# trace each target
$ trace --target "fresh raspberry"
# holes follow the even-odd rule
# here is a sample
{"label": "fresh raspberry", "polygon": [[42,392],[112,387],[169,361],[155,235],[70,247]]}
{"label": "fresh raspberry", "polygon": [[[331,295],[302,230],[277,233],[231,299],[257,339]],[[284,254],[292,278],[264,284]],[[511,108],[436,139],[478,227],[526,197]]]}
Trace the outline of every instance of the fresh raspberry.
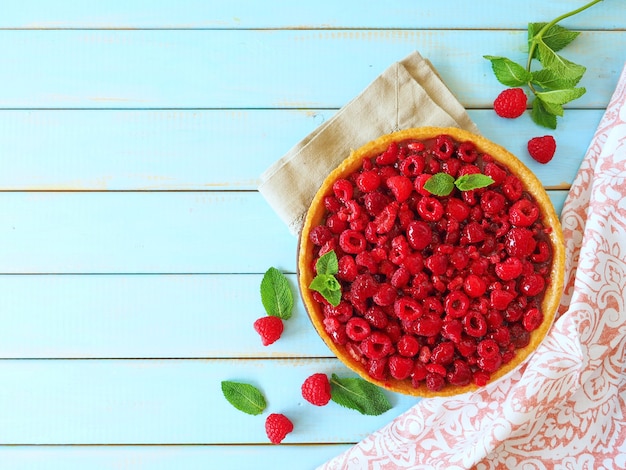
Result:
{"label": "fresh raspberry", "polygon": [[536,245],[536,241],[533,236],[533,232],[526,228],[520,228],[514,227],[505,235],[505,248],[508,254],[513,257],[522,258],[530,255],[534,252]]}
{"label": "fresh raspberry", "polygon": [[492,339],[484,339],[478,343],[477,348],[477,353],[480,357],[487,358],[494,358],[500,355],[500,351],[498,343]]}
{"label": "fresh raspberry", "polygon": [[406,232],[407,241],[412,248],[416,250],[421,250],[427,247],[432,241],[432,229],[428,224],[422,221],[413,221],[408,226]]}
{"label": "fresh raspberry", "polygon": [[339,245],[342,250],[347,253],[354,254],[359,253],[365,250],[367,243],[364,236],[361,232],[354,230],[347,230],[342,232],[339,238]]}
{"label": "fresh raspberry", "polygon": [[528,332],[533,331],[539,327],[543,321],[544,317],[543,313],[537,308],[529,308],[524,314],[523,318],[522,323],[524,327]]}
{"label": "fresh raspberry", "polygon": [[361,348],[364,355],[371,359],[381,359],[389,355],[393,349],[392,339],[385,333],[374,331],[361,342]]}
{"label": "fresh raspberry", "polygon": [[440,135],[435,139],[435,143],[433,149],[437,157],[442,160],[448,160],[452,155],[455,149],[454,144],[450,136],[446,135]]}
{"label": "fresh raspberry", "polygon": [[387,315],[384,310],[380,307],[376,305],[372,305],[364,314],[363,318],[374,328],[383,329],[388,325],[389,320]]}
{"label": "fresh raspberry", "polygon": [[478,153],[474,143],[469,141],[461,143],[458,147],[457,154],[461,161],[468,163],[473,163],[477,159]]}
{"label": "fresh raspberry", "polygon": [[278,340],[283,332],[284,326],[281,318],[274,316],[265,316],[256,320],[253,325],[255,330],[261,337],[262,343],[264,346],[268,346]]}
{"label": "fresh raspberry", "polygon": [[326,374],[322,373],[316,373],[306,378],[301,387],[301,391],[303,398],[313,405],[320,406],[326,405],[331,399],[331,386]]}
{"label": "fresh raspberry", "polygon": [[463,326],[461,321],[456,319],[448,320],[443,324],[441,332],[441,337],[448,339],[454,343],[459,343],[462,338]]}
{"label": "fresh raspberry", "polygon": [[498,310],[505,310],[513,299],[515,298],[515,294],[509,291],[506,291],[502,289],[493,289],[490,294],[490,304],[491,308]]}
{"label": "fresh raspberry", "polygon": [[520,291],[524,294],[528,296],[533,296],[538,295],[544,290],[545,284],[544,277],[538,274],[533,273],[522,277],[519,287]]}
{"label": "fresh raspberry", "polygon": [[513,225],[521,227],[527,227],[533,224],[537,219],[539,215],[539,208],[535,203],[527,199],[520,199],[512,205],[509,211],[509,220]]}
{"label": "fresh raspberry", "polygon": [[456,290],[449,293],[446,297],[444,302],[444,306],[446,315],[452,318],[460,318],[464,316],[467,312],[470,306],[470,299],[462,290]]}
{"label": "fresh raspberry", "polygon": [[379,175],[376,170],[368,170],[370,171],[365,171],[358,176],[356,182],[357,186],[362,192],[367,193],[374,191],[380,186],[381,180]]}
{"label": "fresh raspberry", "polygon": [[339,279],[351,282],[355,279],[358,274],[358,269],[355,261],[353,257],[349,255],[343,255],[338,261],[338,267],[339,267],[337,275]]}
{"label": "fresh raspberry", "polygon": [[266,418],[265,425],[266,433],[270,441],[274,444],[280,444],[286,435],[293,431],[293,424],[284,414],[276,413],[272,413]]}
{"label": "fresh raspberry", "polygon": [[447,203],[445,212],[446,216],[450,217],[460,222],[464,221],[469,216],[470,210],[466,203],[465,203],[459,199],[454,198],[450,198]]}
{"label": "fresh raspberry", "polygon": [[417,355],[419,351],[420,347],[419,342],[414,336],[407,334],[401,336],[397,343],[397,350],[400,355],[407,357],[413,357]]}
{"label": "fresh raspberry", "polygon": [[425,160],[423,156],[417,155],[412,155],[403,160],[399,165],[399,169],[401,174],[408,177],[413,178],[419,175],[423,172],[425,165]]}
{"label": "fresh raspberry", "polygon": [[363,199],[364,206],[367,212],[371,215],[375,217],[379,215],[383,210],[391,201],[390,197],[383,194],[379,192],[372,192],[366,194]]}
{"label": "fresh raspberry", "polygon": [[475,274],[471,274],[467,276],[463,285],[464,292],[470,297],[475,298],[481,297],[485,292],[487,288],[487,285],[483,278]]}
{"label": "fresh raspberry", "polygon": [[506,259],[502,262],[496,264],[494,269],[496,274],[501,280],[505,281],[509,281],[516,278],[522,274],[523,265],[519,258],[511,257]]}
{"label": "fresh raspberry", "polygon": [[444,365],[445,366],[449,364],[454,360],[455,348],[454,343],[449,341],[445,341],[438,344],[433,348],[431,356],[431,361],[436,364]]}
{"label": "fresh raspberry", "polygon": [[398,380],[403,380],[409,377],[413,371],[414,363],[413,359],[404,356],[393,354],[395,355],[390,356],[388,362],[389,372],[392,377]]}
{"label": "fresh raspberry", "polygon": [[527,145],[528,151],[531,157],[538,162],[544,164],[548,163],[554,156],[556,149],[556,143],[555,138],[549,135],[547,135],[540,137],[535,137],[529,140]]}
{"label": "fresh raspberry", "polygon": [[351,182],[345,179],[339,179],[333,184],[332,188],[335,196],[339,201],[344,202],[344,203],[352,198],[354,189]]}
{"label": "fresh raspberry", "polygon": [[427,315],[429,316],[423,316],[419,318],[415,321],[415,333],[420,336],[433,337],[438,335],[441,331],[442,326],[443,322],[439,317],[433,316]]}
{"label": "fresh raspberry", "polygon": [[386,150],[378,156],[376,158],[376,164],[381,165],[391,165],[397,161],[400,152],[400,148],[397,142],[391,142]]}
{"label": "fresh raspberry", "polygon": [[479,338],[483,336],[487,333],[487,323],[485,318],[482,314],[475,310],[471,310],[463,319],[463,324],[468,335],[469,335],[475,338]]}
{"label": "fresh raspberry", "polygon": [[416,300],[407,296],[398,298],[394,303],[394,315],[402,321],[412,321],[416,320],[422,316],[424,312],[422,305]]}
{"label": "fresh raspberry", "polygon": [[448,382],[452,384],[457,386],[461,386],[468,385],[471,381],[472,377],[472,373],[470,368],[466,361],[459,359],[455,359],[450,369],[447,374],[447,378]]}
{"label": "fresh raspberry", "polygon": [[431,222],[435,222],[441,219],[444,213],[444,210],[443,206],[439,200],[433,197],[423,197],[418,203],[417,208],[419,215],[425,220]]}
{"label": "fresh raspberry", "polygon": [[407,200],[411,194],[413,190],[413,184],[411,180],[406,176],[398,175],[399,176],[394,176],[387,179],[386,184],[398,202],[403,202]]}
{"label": "fresh raspberry", "polygon": [[356,341],[361,341],[371,334],[371,328],[369,323],[363,318],[355,316],[349,319],[346,324],[346,333],[351,340]]}
{"label": "fresh raspberry", "polygon": [[371,359],[367,362],[367,366],[366,366],[368,374],[373,378],[382,381],[387,380],[388,364],[388,357],[383,357],[379,359]]}
{"label": "fresh raspberry", "polygon": [[436,373],[428,372],[426,376],[426,385],[429,390],[434,391],[438,391],[442,389],[445,385],[445,379],[443,376]]}
{"label": "fresh raspberry", "polygon": [[527,96],[522,88],[509,88],[501,92],[496,98],[493,104],[494,110],[498,116],[505,118],[516,118],[520,116],[525,112],[527,103]]}
{"label": "fresh raspberry", "polygon": [[374,220],[376,227],[376,232],[380,234],[388,233],[392,229],[396,219],[399,209],[399,204],[394,201],[386,206],[376,217]]}

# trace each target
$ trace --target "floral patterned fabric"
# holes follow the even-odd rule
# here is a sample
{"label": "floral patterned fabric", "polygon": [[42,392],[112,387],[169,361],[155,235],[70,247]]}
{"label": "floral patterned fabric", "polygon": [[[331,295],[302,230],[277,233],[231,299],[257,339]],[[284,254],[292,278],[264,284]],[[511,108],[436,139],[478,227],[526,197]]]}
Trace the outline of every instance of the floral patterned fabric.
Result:
{"label": "floral patterned fabric", "polygon": [[321,467],[325,469],[489,469],[501,468],[540,469],[564,468],[569,469],[626,468],[626,94],[626,67],[612,99],[590,145],[567,199],[561,216],[566,244],[566,284],[557,319],[548,336],[527,362],[514,373],[480,391],[452,398],[425,399],[383,428]]}

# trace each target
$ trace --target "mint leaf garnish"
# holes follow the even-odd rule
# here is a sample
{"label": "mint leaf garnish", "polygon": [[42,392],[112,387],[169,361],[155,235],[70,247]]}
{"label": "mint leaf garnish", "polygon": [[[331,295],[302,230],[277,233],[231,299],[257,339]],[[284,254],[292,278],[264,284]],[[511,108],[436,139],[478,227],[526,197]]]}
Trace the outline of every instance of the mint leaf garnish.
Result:
{"label": "mint leaf garnish", "polygon": [[423,188],[430,192],[432,194],[438,196],[447,196],[452,192],[455,187],[461,191],[467,191],[487,187],[495,181],[490,177],[481,173],[463,175],[456,179],[447,173],[441,172],[435,174],[425,182]]}
{"label": "mint leaf garnish", "polygon": [[338,273],[338,261],[335,251],[331,250],[320,257],[316,263],[316,270],[318,274],[330,274],[332,275]]}
{"label": "mint leaf garnish", "polygon": [[495,182],[491,177],[480,173],[474,174],[467,174],[462,176],[455,180],[455,185],[458,189],[462,191],[467,191],[482,188],[490,185]]}
{"label": "mint leaf garnish", "polygon": [[425,182],[423,188],[429,192],[434,195],[441,196],[447,196],[453,191],[454,187],[454,177],[444,172],[440,172],[435,174]]}
{"label": "mint leaf garnish", "polygon": [[282,319],[286,320],[291,317],[294,301],[292,292],[289,283],[284,274],[274,267],[270,267],[265,274],[261,282],[260,289],[262,303],[268,315],[272,316],[276,316]]}
{"label": "mint leaf garnish", "polygon": [[248,414],[255,415],[261,414],[266,409],[266,401],[262,393],[255,387],[249,384],[231,381],[222,381],[221,386],[222,392],[227,401],[237,409]]}
{"label": "mint leaf garnish", "polygon": [[321,256],[316,263],[316,268],[317,274],[309,286],[309,289],[319,292],[331,305],[335,306],[339,305],[341,298],[341,285],[334,276],[338,271],[338,260],[334,249]]}
{"label": "mint leaf garnish", "polygon": [[[521,65],[507,58],[487,55],[482,57],[491,61],[493,71],[498,81],[503,84],[510,87],[518,87],[527,86],[534,96],[531,118],[538,125],[552,129],[557,128],[557,116],[563,116],[563,105],[580,97],[585,93],[585,88],[575,88],[578,83],[586,72],[586,68],[567,59],[558,53],[578,37],[580,32],[572,31],[557,24],[564,19],[576,15],[603,0],[593,0],[585,5],[562,15],[547,23],[528,23],[528,55],[526,65]],[[541,67],[534,67],[535,61],[539,61]]]}
{"label": "mint leaf garnish", "polygon": [[382,392],[380,388],[360,378],[340,378],[336,374],[332,374],[331,381],[331,399],[338,404],[347,408],[356,410],[365,415],[377,416],[391,409],[392,407],[387,398]]}
{"label": "mint leaf garnish", "polygon": [[535,98],[533,101],[531,115],[534,122],[544,127],[552,129],[556,129],[557,125],[556,118],[558,114],[554,112],[550,112],[548,104],[542,102],[541,98]]}
{"label": "mint leaf garnish", "polygon": [[532,79],[531,72],[528,71],[522,66],[505,57],[489,56],[487,55],[483,57],[490,60],[494,74],[500,83],[510,87],[517,87],[525,84]]}

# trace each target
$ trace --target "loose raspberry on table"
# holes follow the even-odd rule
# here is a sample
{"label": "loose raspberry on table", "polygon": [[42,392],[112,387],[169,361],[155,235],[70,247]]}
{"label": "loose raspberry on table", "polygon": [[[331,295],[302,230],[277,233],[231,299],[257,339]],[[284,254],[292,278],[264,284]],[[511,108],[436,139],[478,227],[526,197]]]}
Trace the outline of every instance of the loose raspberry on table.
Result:
{"label": "loose raspberry on table", "polygon": [[283,414],[277,413],[273,413],[268,415],[265,422],[265,427],[266,433],[270,441],[274,444],[280,444],[288,434],[292,432],[294,428],[293,423]]}
{"label": "loose raspberry on table", "polygon": [[317,406],[325,406],[331,399],[331,386],[326,374],[320,373],[316,373],[306,378],[301,387],[301,392],[304,399],[310,403]]}
{"label": "loose raspberry on table", "polygon": [[262,345],[267,346],[277,341],[281,336],[284,329],[284,325],[281,318],[274,316],[266,316],[258,319],[254,322],[253,326],[256,332],[261,336]]}
{"label": "loose raspberry on table", "polygon": [[520,116],[525,112],[527,103],[527,96],[523,89],[519,88],[509,88],[501,92],[496,98],[493,104],[494,110],[498,116],[505,118],[516,118]]}
{"label": "loose raspberry on table", "polygon": [[539,163],[545,164],[551,161],[556,151],[556,143],[555,138],[549,135],[547,135],[540,137],[535,137],[529,140],[527,147],[530,156]]}

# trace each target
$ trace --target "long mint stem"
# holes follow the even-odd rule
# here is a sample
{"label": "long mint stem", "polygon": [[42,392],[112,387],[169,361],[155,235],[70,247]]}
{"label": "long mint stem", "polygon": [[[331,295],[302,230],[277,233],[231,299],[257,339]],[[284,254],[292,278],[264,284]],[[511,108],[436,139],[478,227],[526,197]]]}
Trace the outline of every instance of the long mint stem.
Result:
{"label": "long mint stem", "polygon": [[556,18],[550,22],[545,25],[533,38],[530,47],[527,64],[526,70],[530,72],[533,57],[538,43],[542,38],[545,33],[553,26],[564,19],[575,15],[604,0],[594,0],[583,6],[562,15]]}

